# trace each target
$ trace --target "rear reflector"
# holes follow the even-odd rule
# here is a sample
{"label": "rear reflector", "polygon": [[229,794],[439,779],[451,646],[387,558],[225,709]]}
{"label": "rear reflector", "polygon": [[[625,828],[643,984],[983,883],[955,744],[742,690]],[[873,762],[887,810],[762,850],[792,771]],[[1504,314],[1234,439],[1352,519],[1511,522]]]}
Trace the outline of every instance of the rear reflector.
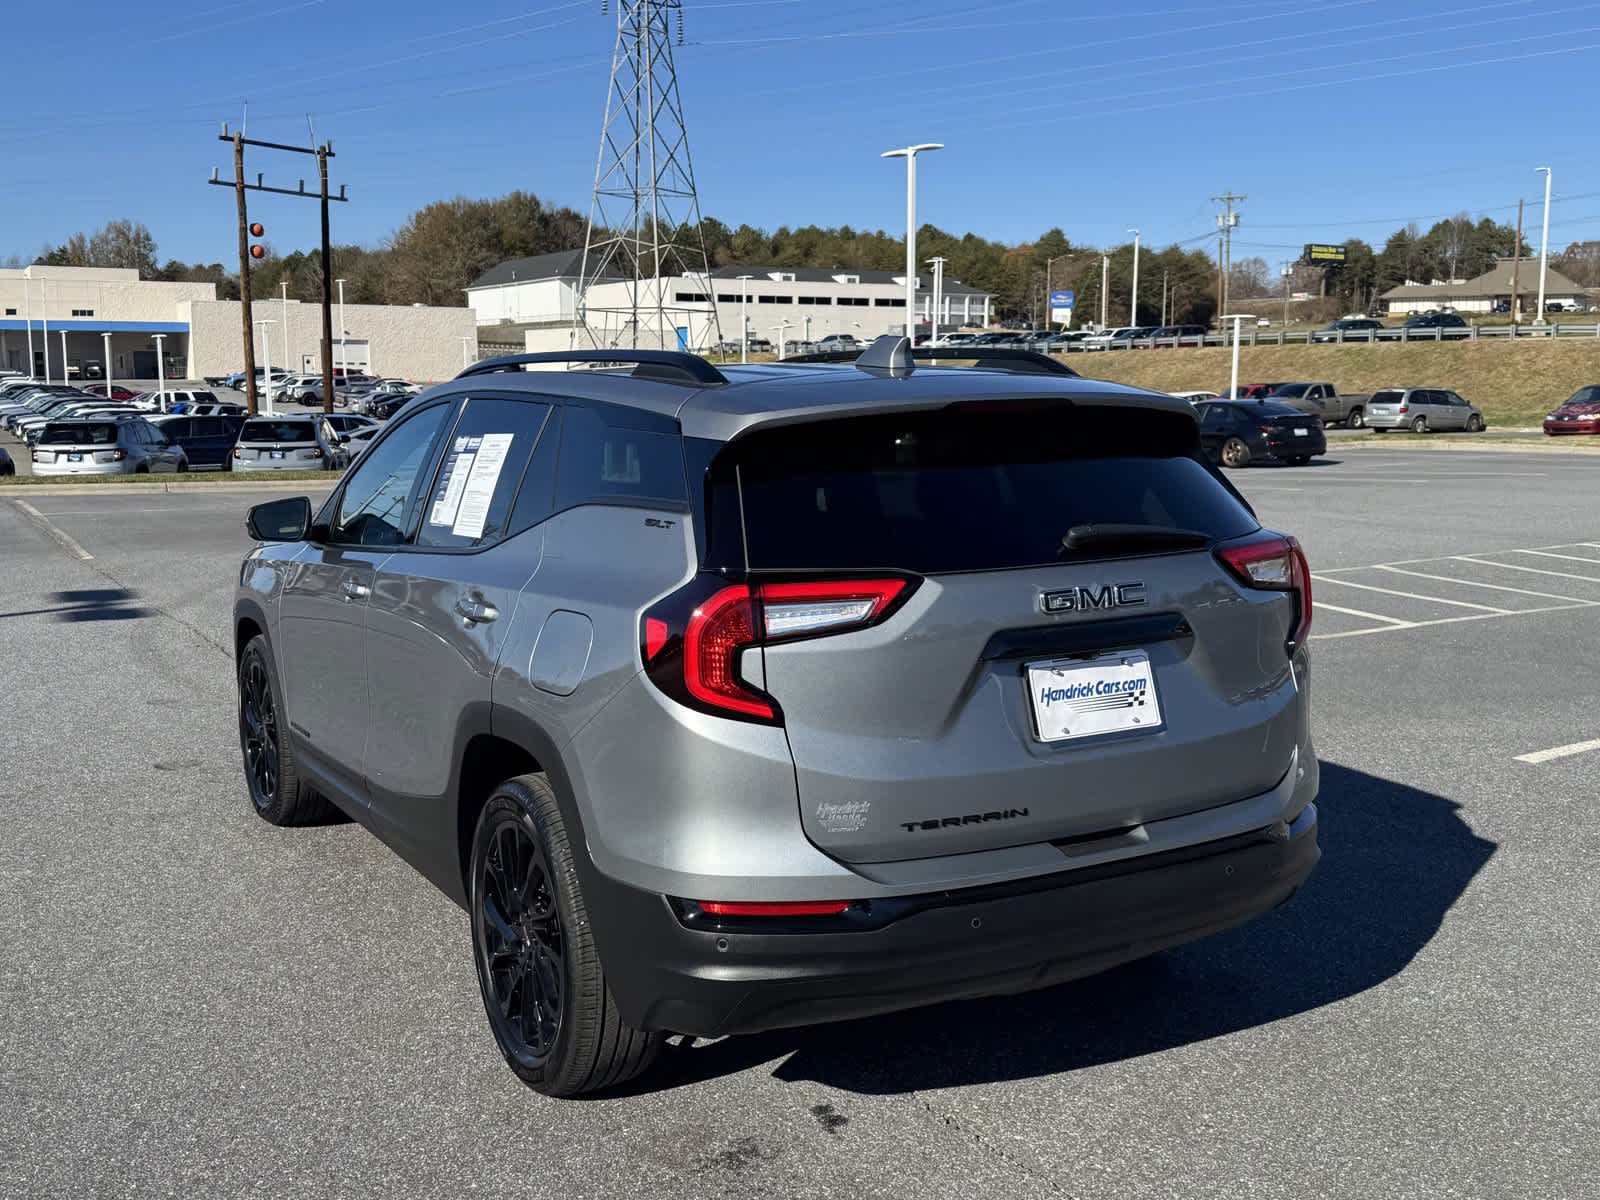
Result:
{"label": "rear reflector", "polygon": [[851,901],[775,902],[734,902],[698,901],[696,906],[709,915],[736,917],[792,917],[836,915],[844,913],[851,905]]}
{"label": "rear reflector", "polygon": [[1220,546],[1215,550],[1219,560],[1245,586],[1259,590],[1289,591],[1296,594],[1298,611],[1287,640],[1293,646],[1305,640],[1312,625],[1313,609],[1310,571],[1302,550],[1294,537],[1265,531],[1246,540]]}
{"label": "rear reflector", "polygon": [[646,619],[645,656],[647,662],[655,658],[666,644],[669,634],[669,627],[665,621],[657,618]]}

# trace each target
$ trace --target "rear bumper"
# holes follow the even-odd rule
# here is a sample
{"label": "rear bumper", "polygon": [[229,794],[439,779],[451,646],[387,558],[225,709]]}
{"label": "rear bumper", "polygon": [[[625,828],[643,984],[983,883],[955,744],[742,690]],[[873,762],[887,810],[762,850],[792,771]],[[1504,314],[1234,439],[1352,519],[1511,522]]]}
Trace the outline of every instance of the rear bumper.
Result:
{"label": "rear bumper", "polygon": [[591,900],[609,984],[624,1019],[635,1027],[708,1037],[855,1018],[950,1000],[1025,991],[1072,980],[1245,922],[1287,901],[1311,873],[1319,858],[1316,805],[1310,803],[1295,819],[1222,841],[1015,883],[914,897],[908,914],[876,930],[776,933],[687,929],[666,898],[609,882]]}

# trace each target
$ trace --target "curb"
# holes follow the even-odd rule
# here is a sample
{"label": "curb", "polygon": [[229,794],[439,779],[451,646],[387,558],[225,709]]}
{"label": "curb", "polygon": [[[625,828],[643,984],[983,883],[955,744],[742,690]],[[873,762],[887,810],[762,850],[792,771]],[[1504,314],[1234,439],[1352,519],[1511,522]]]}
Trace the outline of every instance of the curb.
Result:
{"label": "curb", "polygon": [[298,481],[226,482],[211,483],[187,482],[140,484],[78,484],[0,485],[0,496],[22,500],[33,495],[136,495],[204,493],[209,492],[234,493],[286,492],[291,493],[313,492],[331,486],[335,481],[330,480],[327,486],[316,480],[296,480]]}
{"label": "curb", "polygon": [[1445,440],[1445,435],[1418,436],[1406,434],[1395,437],[1376,435],[1329,440],[1329,451],[1414,451],[1484,453],[1565,454],[1583,456],[1600,455],[1600,444],[1572,445],[1565,439],[1540,442],[1526,441],[1473,441],[1453,439]]}

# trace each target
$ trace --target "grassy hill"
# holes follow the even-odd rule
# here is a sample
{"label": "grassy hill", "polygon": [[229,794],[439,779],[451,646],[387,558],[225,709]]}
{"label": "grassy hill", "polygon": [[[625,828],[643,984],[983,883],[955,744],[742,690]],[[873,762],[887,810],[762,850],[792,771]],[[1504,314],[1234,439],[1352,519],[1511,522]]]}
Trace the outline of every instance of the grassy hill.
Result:
{"label": "grassy hill", "polygon": [[[1343,392],[1364,393],[1386,387],[1431,386],[1451,388],[1482,408],[1491,426],[1537,426],[1544,414],[1583,385],[1600,384],[1600,339],[1574,338],[1567,340],[1325,346],[1241,347],[1241,383],[1280,380],[1330,380]],[[1081,374],[1161,391],[1225,390],[1229,380],[1231,351],[1225,348],[1129,350],[1065,355],[1065,361]]]}

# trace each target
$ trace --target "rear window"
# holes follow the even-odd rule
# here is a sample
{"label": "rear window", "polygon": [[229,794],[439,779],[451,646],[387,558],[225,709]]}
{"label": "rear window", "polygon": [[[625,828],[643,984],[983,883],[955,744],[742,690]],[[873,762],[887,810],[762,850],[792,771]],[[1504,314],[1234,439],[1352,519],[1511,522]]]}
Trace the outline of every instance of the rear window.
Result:
{"label": "rear window", "polygon": [[46,426],[39,440],[40,445],[115,445],[118,437],[118,426],[110,423],[52,424]]}
{"label": "rear window", "polygon": [[1380,390],[1372,394],[1370,403],[1374,405],[1387,405],[1400,403],[1404,395],[1403,390]]}
{"label": "rear window", "polygon": [[1230,539],[1258,528],[1254,518],[1199,459],[1195,426],[1188,415],[1052,404],[1047,407],[958,409],[821,422],[751,434],[721,453],[713,465],[707,495],[710,566],[740,566],[740,509],[751,569],[899,569],[927,573],[1004,569],[1058,562],[1061,539],[1073,526],[1088,523],[1176,526]]}
{"label": "rear window", "polygon": [[314,442],[316,438],[314,427],[309,421],[247,420],[241,429],[240,440],[246,442]]}

